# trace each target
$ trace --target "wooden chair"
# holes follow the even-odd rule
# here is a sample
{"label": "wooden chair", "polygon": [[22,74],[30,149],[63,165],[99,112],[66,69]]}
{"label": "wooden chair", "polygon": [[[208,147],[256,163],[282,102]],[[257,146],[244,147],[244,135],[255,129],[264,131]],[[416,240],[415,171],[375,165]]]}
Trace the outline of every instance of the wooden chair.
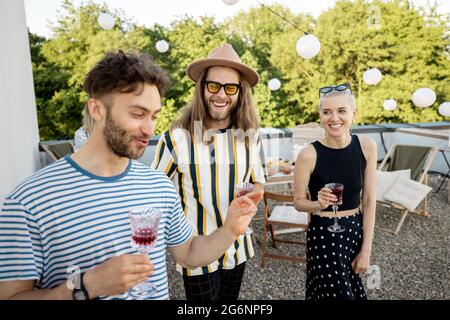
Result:
{"label": "wooden chair", "polygon": [[[428,185],[428,172],[439,149],[435,147],[428,147],[412,145],[405,145],[393,144],[386,155],[379,167],[379,170],[384,171],[391,171],[411,169],[411,179],[423,184]],[[401,228],[409,211],[403,206],[397,203],[377,200],[377,203],[385,207],[398,210],[401,212],[401,217],[395,229],[394,230],[378,227],[377,228],[393,233],[397,236]],[[422,208],[414,210],[413,213],[425,216],[429,216],[430,215],[427,209],[427,197],[425,197]]]}
{"label": "wooden chair", "polygon": [[[267,259],[270,258],[287,260],[292,262],[305,263],[306,259],[306,256],[298,256],[282,254],[277,254],[269,253],[267,249],[267,228],[270,231],[273,247],[277,249],[277,243],[304,245],[306,250],[306,242],[302,241],[282,239],[278,236],[284,233],[295,233],[306,234],[309,218],[309,214],[304,212],[299,212],[293,207],[294,199],[293,194],[285,194],[265,191],[264,198],[264,207],[261,246],[261,266],[264,267]],[[284,202],[284,205],[273,206],[272,201]]]}

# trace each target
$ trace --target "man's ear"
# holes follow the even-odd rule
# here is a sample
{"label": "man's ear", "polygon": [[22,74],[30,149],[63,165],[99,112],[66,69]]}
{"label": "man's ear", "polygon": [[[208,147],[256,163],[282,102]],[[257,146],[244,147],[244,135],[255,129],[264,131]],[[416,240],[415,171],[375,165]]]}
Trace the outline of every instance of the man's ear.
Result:
{"label": "man's ear", "polygon": [[98,99],[92,98],[90,98],[87,103],[88,108],[90,115],[95,121],[99,121],[104,118],[104,117],[106,113],[105,107],[102,102]]}

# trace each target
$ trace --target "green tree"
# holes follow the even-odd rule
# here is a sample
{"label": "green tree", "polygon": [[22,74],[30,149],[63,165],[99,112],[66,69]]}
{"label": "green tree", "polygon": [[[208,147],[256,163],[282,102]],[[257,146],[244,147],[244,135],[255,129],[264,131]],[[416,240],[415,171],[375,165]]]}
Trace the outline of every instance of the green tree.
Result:
{"label": "green tree", "polygon": [[[97,5],[91,1],[77,8],[70,0],[65,0],[62,6],[62,11],[59,18],[53,26],[53,37],[42,44],[40,52],[47,63],[52,66],[51,71],[59,72],[64,81],[49,97],[51,90],[46,91],[46,95],[38,96],[44,100],[39,102],[45,111],[39,119],[40,123],[48,124],[48,132],[41,138],[73,138],[74,131],[81,126],[81,113],[87,97],[82,90],[82,85],[87,72],[109,51],[115,51],[119,49],[126,51],[141,51],[148,46],[149,39],[145,34],[145,30],[126,18],[123,12],[117,11],[112,12],[106,5]],[[116,23],[112,30],[102,30],[97,21],[97,17],[102,12],[109,12],[114,18]]]}
{"label": "green tree", "polygon": [[47,61],[41,51],[43,46],[46,42],[46,38],[30,33],[29,34],[29,38],[31,54],[34,82],[39,128],[40,138],[43,140],[48,140],[58,138],[53,133],[58,131],[57,129],[57,123],[54,118],[53,108],[50,102],[56,92],[67,88],[67,81],[70,75],[61,71],[53,64]]}
{"label": "green tree", "polygon": [[171,66],[168,68],[173,82],[172,86],[168,94],[168,98],[173,98],[180,107],[190,102],[194,88],[194,82],[187,77],[186,72],[186,67],[195,60],[207,57],[211,50],[225,42],[226,38],[224,33],[211,17],[201,17],[199,23],[193,17],[186,17],[174,21],[167,32],[168,39],[172,46],[170,53]]}
{"label": "green tree", "polygon": [[[257,70],[261,77],[261,82],[254,90],[255,100],[260,117],[262,126],[269,127],[289,127],[301,122],[298,112],[298,102],[291,99],[292,94],[296,92],[295,88],[290,89],[289,84],[291,80],[289,70],[285,70],[284,65],[287,61],[286,56],[295,51],[295,40],[285,43],[287,35],[298,37],[299,29],[307,30],[311,28],[313,21],[310,16],[302,15],[294,15],[288,8],[277,4],[270,6],[261,6],[252,8],[246,12],[240,13],[223,24],[228,36],[229,40],[242,56],[242,60]],[[273,92],[267,88],[267,82],[273,78],[277,78],[283,83],[280,90]]]}
{"label": "green tree", "polygon": [[[305,67],[311,61],[315,65],[310,65],[313,75],[311,92],[317,92],[317,88],[326,84],[350,82],[357,97],[359,109],[358,123],[402,122],[407,123],[425,121],[434,121],[443,119],[436,113],[437,102],[432,108],[422,109],[415,107],[410,100],[414,90],[422,86],[428,86],[434,89],[440,101],[449,98],[448,86],[450,75],[450,61],[445,53],[445,48],[449,43],[444,34],[446,30],[444,20],[438,16],[427,17],[409,5],[407,1],[394,0],[386,2],[376,1],[369,2],[359,0],[355,1],[338,1],[335,7],[320,15],[314,33],[322,42],[322,50],[317,57],[304,63]],[[369,86],[363,82],[363,72],[370,67],[376,67],[383,72],[383,80],[377,86]],[[385,111],[382,106],[386,98],[395,98],[398,103],[398,109],[393,112]],[[313,100],[306,100],[307,109],[313,112],[316,108],[317,94],[311,96]],[[372,18],[374,5],[380,15],[380,20],[373,23]]]}
{"label": "green tree", "polygon": [[[148,46],[143,49],[153,56],[156,62],[162,67],[169,72],[172,83],[163,101],[164,105],[161,114],[159,118],[156,132],[159,134],[168,129],[171,122],[177,115],[177,113],[180,109],[191,101],[194,88],[194,82],[189,79],[186,74],[186,66],[195,60],[207,57],[210,51],[226,40],[225,34],[219,26],[215,23],[213,18],[209,17],[202,17],[197,21],[193,18],[188,16],[184,16],[173,21],[168,29],[159,25],[155,25],[145,31],[146,35],[149,39]],[[170,46],[169,51],[161,53],[156,50],[155,45],[158,40],[166,40]]]}
{"label": "green tree", "polygon": [[[105,53],[112,50],[148,52],[157,63],[169,72],[172,84],[163,100],[164,107],[157,128],[158,134],[167,129],[180,108],[190,102],[195,85],[185,73],[186,66],[197,59],[206,57],[212,49],[224,42],[231,43],[243,60],[260,73],[261,83],[254,88],[255,101],[261,118],[261,124],[266,127],[288,127],[317,120],[318,89],[325,85],[349,82],[356,95],[359,108],[359,123],[438,121],[444,119],[436,113],[439,103],[450,100],[449,82],[450,76],[450,16],[439,16],[434,4],[426,11],[412,7],[405,0],[373,0],[337,1],[334,7],[322,13],[316,21],[310,16],[301,14],[297,15],[280,5],[254,7],[218,24],[210,17],[193,18],[188,16],[177,18],[168,28],[156,24],[149,28],[138,26],[121,11],[111,12],[106,5],[99,5],[90,1],[78,8],[69,0],[65,0],[60,15],[53,26],[53,35],[49,40],[30,34],[30,41],[41,139],[70,138],[81,123],[81,111],[87,98],[81,88],[86,74]],[[295,49],[297,41],[304,31],[315,35],[321,40],[321,51],[315,58],[307,60],[299,57]],[[431,108],[419,109],[412,104],[411,95],[418,87],[431,87],[437,93],[437,101]],[[383,72],[383,80],[376,87],[363,83],[363,72],[370,67],[376,67]],[[117,22],[112,30],[102,30],[97,22],[99,12],[110,12]],[[163,39],[169,42],[171,48],[165,54],[154,49],[156,42]],[[383,101],[389,98],[397,99],[398,108],[390,112],[383,109]],[[282,84],[281,90],[273,92],[266,87],[270,78],[278,78]]]}

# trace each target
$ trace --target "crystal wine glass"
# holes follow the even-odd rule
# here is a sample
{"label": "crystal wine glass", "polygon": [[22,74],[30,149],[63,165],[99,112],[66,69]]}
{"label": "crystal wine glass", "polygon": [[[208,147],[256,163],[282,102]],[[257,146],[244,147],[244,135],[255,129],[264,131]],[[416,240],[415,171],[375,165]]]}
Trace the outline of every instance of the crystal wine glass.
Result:
{"label": "crystal wine glass", "polygon": [[333,203],[333,204],[332,208],[335,215],[334,220],[334,224],[329,226],[328,227],[327,229],[331,232],[335,233],[339,233],[345,231],[345,227],[341,225],[338,224],[337,215],[338,205],[342,205],[342,200],[344,185],[340,183],[330,183],[325,185],[325,187],[331,190],[332,194],[333,194],[337,197],[337,201]]}
{"label": "crystal wine glass", "polygon": [[[252,183],[246,182],[240,182],[234,186],[234,191],[236,199],[237,198],[245,195],[253,191],[254,191],[254,186]],[[251,227],[247,227],[245,231],[245,235],[249,235],[253,233],[253,229]]]}
{"label": "crystal wine glass", "polygon": [[[131,224],[132,234],[131,241],[132,247],[138,249],[139,254],[148,254],[151,248],[156,244],[158,233],[158,228],[162,212],[158,209],[151,207],[143,207],[135,209],[129,211],[129,216]],[[158,288],[148,280],[137,285],[130,290],[130,295],[131,295],[137,298],[142,298],[146,296],[153,295]]]}

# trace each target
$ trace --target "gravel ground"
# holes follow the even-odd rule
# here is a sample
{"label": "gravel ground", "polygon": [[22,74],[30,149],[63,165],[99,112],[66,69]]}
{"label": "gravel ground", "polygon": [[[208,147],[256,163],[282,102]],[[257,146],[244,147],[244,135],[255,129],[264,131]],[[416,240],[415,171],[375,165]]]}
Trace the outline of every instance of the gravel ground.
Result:
{"label": "gravel ground", "polygon": [[[443,176],[436,174],[430,174],[429,183],[434,189],[429,195],[428,207],[431,214],[430,218],[412,214],[408,215],[398,236],[376,228],[374,239],[371,263],[372,267],[363,277],[368,297],[375,300],[420,299],[450,299],[450,212],[445,185],[438,193],[435,192]],[[304,291],[306,276],[306,269],[304,265],[296,264],[282,260],[268,259],[265,268],[261,268],[260,261],[260,245],[255,244],[255,255],[247,264],[239,298],[249,300],[259,299],[294,300],[305,298]],[[174,260],[169,254],[168,261],[168,268],[170,288],[170,298],[176,300],[185,299],[182,277],[176,272]],[[377,211],[376,226],[393,228],[400,217],[399,211],[393,212],[386,208],[378,206]],[[286,245],[281,244],[279,249],[269,249],[298,254],[304,253],[304,249],[298,246]],[[261,237],[261,221],[255,221],[251,224],[259,241]],[[261,206],[257,216],[262,217]]]}

